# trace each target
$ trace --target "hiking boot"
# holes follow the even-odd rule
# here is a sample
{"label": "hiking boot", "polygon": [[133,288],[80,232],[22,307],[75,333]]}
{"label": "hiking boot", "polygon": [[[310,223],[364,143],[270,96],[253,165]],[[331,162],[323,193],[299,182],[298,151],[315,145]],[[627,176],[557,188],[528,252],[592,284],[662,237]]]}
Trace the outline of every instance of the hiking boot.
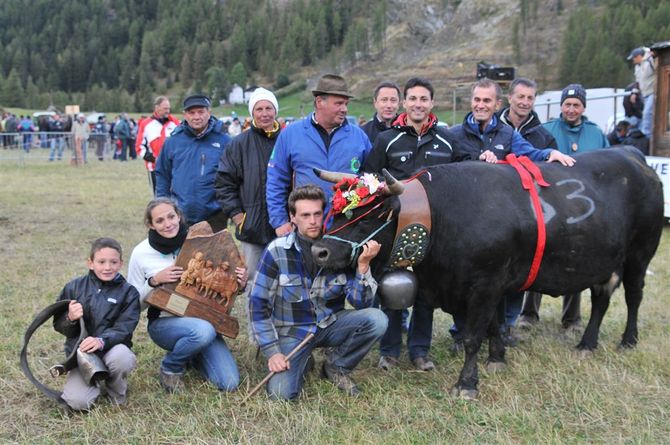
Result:
{"label": "hiking boot", "polygon": [[399,366],[399,362],[397,358],[391,356],[387,356],[381,355],[378,364],[378,368],[388,371]]}
{"label": "hiking boot", "polygon": [[183,385],[182,379],[183,375],[175,373],[170,373],[160,369],[159,374],[159,380],[162,387],[169,393],[175,393],[182,389]]}
{"label": "hiking boot", "polygon": [[538,323],[538,319],[534,317],[526,315],[521,315],[523,316],[520,316],[517,323],[517,327],[521,329],[525,329],[527,330],[531,329],[534,325]]}
{"label": "hiking boot", "polygon": [[335,366],[324,362],[322,369],[322,375],[333,383],[341,391],[350,396],[357,396],[361,393],[356,384],[348,374],[343,372]]}
{"label": "hiking boot", "polygon": [[435,369],[435,365],[434,364],[431,360],[426,357],[418,357],[414,359],[413,358],[412,362],[414,366],[417,370],[426,372],[431,371]]}

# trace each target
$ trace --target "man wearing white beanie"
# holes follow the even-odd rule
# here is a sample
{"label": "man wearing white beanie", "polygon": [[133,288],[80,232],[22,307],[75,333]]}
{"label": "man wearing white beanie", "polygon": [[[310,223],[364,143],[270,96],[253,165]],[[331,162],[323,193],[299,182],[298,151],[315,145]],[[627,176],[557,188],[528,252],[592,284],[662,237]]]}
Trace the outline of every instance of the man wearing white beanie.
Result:
{"label": "man wearing white beanie", "polygon": [[215,183],[216,196],[224,213],[233,220],[236,227],[236,236],[239,241],[249,272],[249,282],[251,282],[256,270],[256,266],[265,246],[275,238],[275,233],[269,222],[266,200],[266,173],[269,159],[280,131],[280,127],[276,119],[279,107],[276,97],[272,92],[264,88],[257,88],[252,94],[249,101],[249,110],[252,120],[250,129],[235,137],[221,156]]}

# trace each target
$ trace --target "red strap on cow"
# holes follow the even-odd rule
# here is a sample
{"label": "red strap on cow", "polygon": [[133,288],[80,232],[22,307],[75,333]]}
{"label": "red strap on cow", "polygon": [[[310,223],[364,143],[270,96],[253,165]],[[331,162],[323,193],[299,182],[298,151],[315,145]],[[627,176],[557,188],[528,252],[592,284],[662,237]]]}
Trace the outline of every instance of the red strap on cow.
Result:
{"label": "red strap on cow", "polygon": [[511,153],[506,156],[505,160],[518,172],[524,189],[529,191],[536,216],[537,224],[537,242],[535,251],[528,276],[520,290],[525,290],[533,284],[538,274],[544,251],[546,244],[546,228],[541,204],[537,190],[534,186],[534,182],[543,187],[548,187],[549,185],[544,179],[539,168],[531,160],[524,156],[519,158]]}

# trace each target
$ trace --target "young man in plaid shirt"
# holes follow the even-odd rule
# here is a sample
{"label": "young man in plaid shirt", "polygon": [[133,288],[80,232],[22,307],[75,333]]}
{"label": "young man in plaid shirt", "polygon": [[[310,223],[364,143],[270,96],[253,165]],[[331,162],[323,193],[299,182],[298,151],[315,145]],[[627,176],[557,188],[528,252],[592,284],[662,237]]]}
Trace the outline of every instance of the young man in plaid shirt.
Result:
{"label": "young man in plaid shirt", "polygon": [[[317,347],[328,347],[327,356],[322,369],[323,375],[349,396],[359,395],[359,390],[350,376],[351,372],[386,331],[388,318],[381,310],[372,307],[377,284],[370,272],[369,262],[379,253],[380,245],[372,239],[366,243],[358,259],[355,271],[336,271],[319,269],[312,257],[311,244],[320,238],[326,200],[323,192],[318,186],[308,185],[297,188],[291,192],[288,202],[290,217],[295,231],[271,242],[263,253],[249,297],[249,312],[253,335],[267,359],[269,370],[276,373],[269,381],[267,389],[272,398],[288,400],[297,398],[302,386],[306,365],[313,349]],[[288,362],[286,355],[310,333],[315,337]],[[344,310],[345,297],[355,309]]]}

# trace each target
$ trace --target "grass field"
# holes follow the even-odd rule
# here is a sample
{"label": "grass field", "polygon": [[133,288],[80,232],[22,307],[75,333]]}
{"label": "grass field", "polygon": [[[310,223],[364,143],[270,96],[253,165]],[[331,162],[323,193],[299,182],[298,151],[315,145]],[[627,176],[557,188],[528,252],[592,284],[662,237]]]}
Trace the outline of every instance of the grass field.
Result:
{"label": "grass field", "polygon": [[[245,406],[239,406],[245,395],[266,373],[265,364],[247,340],[244,301],[238,300],[234,312],[243,324],[239,338],[228,341],[238,362],[243,383],[237,393],[221,393],[192,374],[186,374],[187,393],[168,395],[158,386],[157,371],[162,351],[149,340],[143,319],[134,337],[139,366],[130,378],[129,403],[123,408],[111,406],[105,399],[88,414],[65,414],[36,390],[20,372],[18,356],[24,331],[36,312],[54,301],[65,282],[86,272],[85,259],[90,241],[100,236],[111,236],[122,242],[126,261],[134,245],[147,236],[141,220],[150,192],[142,162],[95,162],[78,169],[64,163],[48,163],[32,153],[21,162],[6,160],[0,163],[0,369],[0,443],[123,443],[362,444],[531,443],[536,444],[611,443],[651,444],[670,443],[670,298],[667,291],[670,284],[670,228],[666,227],[659,251],[652,263],[640,316],[640,345],[634,350],[621,353],[616,348],[625,325],[625,305],[621,289],[616,292],[602,327],[600,347],[590,359],[583,359],[572,349],[578,340],[559,330],[560,300],[545,298],[542,311],[543,321],[518,347],[508,351],[509,368],[498,374],[488,374],[481,368],[480,399],[472,403],[448,396],[462,365],[462,358],[449,355],[448,315],[436,314],[433,353],[438,369],[431,373],[412,373],[407,357],[403,356],[402,369],[386,373],[375,368],[379,353],[374,349],[354,373],[364,393],[357,399],[347,398],[315,374],[309,374],[302,399],[296,403],[271,402],[262,391]],[[31,343],[31,363],[42,379],[55,388],[63,381],[44,376],[46,365],[60,360],[62,338],[46,325]],[[583,314],[589,316],[589,297],[583,299]]]}

